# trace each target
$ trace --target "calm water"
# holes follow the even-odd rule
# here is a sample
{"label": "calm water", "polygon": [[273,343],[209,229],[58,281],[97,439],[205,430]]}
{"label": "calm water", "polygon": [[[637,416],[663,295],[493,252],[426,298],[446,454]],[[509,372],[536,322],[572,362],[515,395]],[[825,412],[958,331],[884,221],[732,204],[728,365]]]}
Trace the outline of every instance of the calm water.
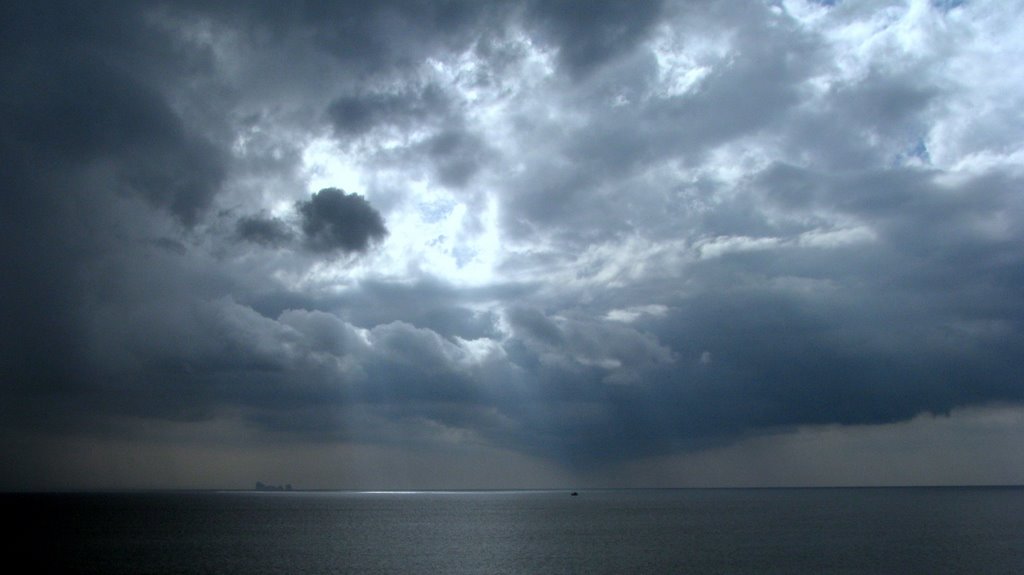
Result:
{"label": "calm water", "polygon": [[4,542],[35,567],[56,567],[66,572],[154,574],[171,573],[537,573],[1024,573],[1024,488],[887,488],[881,489],[643,490],[583,491],[576,498],[563,491],[424,493],[177,493],[0,495],[0,509],[7,524],[18,530]]}

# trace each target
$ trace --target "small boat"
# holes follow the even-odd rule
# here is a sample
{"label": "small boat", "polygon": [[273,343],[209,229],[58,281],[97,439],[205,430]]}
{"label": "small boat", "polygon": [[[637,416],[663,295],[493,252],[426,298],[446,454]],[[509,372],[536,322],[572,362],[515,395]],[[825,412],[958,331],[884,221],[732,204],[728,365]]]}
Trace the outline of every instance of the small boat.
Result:
{"label": "small boat", "polygon": [[571,493],[571,496],[574,497],[578,496],[578,492],[575,492],[575,491]]}

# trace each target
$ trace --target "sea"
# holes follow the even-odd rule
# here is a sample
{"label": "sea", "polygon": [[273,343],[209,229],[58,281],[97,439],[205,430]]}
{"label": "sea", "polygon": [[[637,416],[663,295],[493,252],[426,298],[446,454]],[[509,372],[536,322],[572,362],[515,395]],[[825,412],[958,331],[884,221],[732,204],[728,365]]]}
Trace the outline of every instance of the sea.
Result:
{"label": "sea", "polygon": [[686,489],[628,489],[568,491],[336,492],[169,492],[0,494],[0,511],[8,528],[3,536],[7,565],[30,572],[118,574],[450,574],[722,574],[906,574],[1024,574],[1024,487],[915,487],[911,488]]}

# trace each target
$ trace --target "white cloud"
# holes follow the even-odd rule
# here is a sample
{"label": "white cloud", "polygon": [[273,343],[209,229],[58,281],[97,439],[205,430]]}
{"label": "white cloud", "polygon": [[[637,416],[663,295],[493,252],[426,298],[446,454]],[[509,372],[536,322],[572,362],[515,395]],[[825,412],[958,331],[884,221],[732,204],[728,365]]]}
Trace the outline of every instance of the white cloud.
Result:
{"label": "white cloud", "polygon": [[668,310],[667,306],[656,304],[651,304],[647,305],[633,306],[623,309],[615,309],[611,310],[606,314],[605,318],[611,321],[627,323],[631,323],[646,315],[658,317],[664,316]]}

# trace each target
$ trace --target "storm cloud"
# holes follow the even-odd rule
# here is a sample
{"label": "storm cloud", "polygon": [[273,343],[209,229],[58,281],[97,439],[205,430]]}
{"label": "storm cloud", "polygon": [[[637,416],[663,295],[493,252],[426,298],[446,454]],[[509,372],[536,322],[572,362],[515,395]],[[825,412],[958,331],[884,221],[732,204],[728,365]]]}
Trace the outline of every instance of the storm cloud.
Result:
{"label": "storm cloud", "polygon": [[[98,477],[87,486],[250,486],[253,463],[207,475],[198,460],[253,461],[286,451],[308,454],[299,487],[417,486],[416,473],[400,481],[387,471],[403,464],[464,470],[429,486],[541,486],[556,482],[651,484],[659,474],[718,462],[706,482],[757,484],[761,468],[781,477],[836,480],[840,457],[807,458],[844,439],[871,474],[857,481],[1024,480],[1010,437],[1022,437],[1024,329],[1023,80],[1011,71],[1024,55],[1018,2],[755,2],[665,2],[324,2],[293,7],[270,3],[37,3],[0,8],[0,158],[0,315],[0,459],[11,472],[0,489],[75,488],[78,477]],[[936,430],[957,450],[941,461],[987,449],[979,475],[903,469],[900,455],[928,442],[921,429]],[[129,465],[103,480],[109,460],[68,454],[164,454],[173,446],[187,481],[142,474]],[[313,461],[326,452],[357,458],[328,470]],[[474,474],[472,460],[509,470]]]}
{"label": "storm cloud", "polygon": [[326,188],[315,193],[310,200],[297,204],[297,211],[301,218],[301,226],[306,245],[314,251],[363,251],[369,246],[370,242],[384,237],[387,232],[380,214],[359,194],[347,194],[343,191],[335,188]]}
{"label": "storm cloud", "polygon": [[278,218],[257,215],[244,217],[238,220],[236,227],[237,234],[243,240],[266,245],[280,245],[288,243],[292,238],[292,234],[285,222]]}

